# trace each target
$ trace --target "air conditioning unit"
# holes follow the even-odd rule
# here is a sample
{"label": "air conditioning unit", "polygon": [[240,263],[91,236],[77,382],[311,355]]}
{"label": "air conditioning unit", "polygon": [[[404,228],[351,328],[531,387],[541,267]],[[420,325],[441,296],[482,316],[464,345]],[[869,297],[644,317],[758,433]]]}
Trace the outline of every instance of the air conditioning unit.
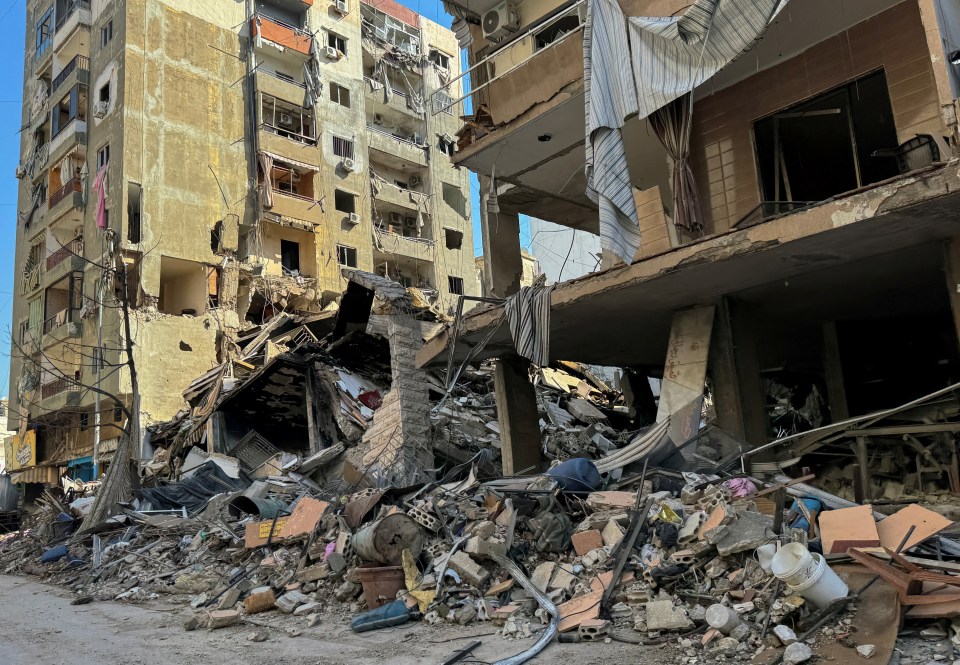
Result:
{"label": "air conditioning unit", "polygon": [[93,113],[94,117],[99,118],[103,118],[107,114],[109,107],[109,101],[96,101],[93,106]]}
{"label": "air conditioning unit", "polygon": [[492,41],[498,41],[507,35],[518,30],[519,26],[519,15],[514,5],[509,2],[503,2],[485,13],[482,18],[482,27],[485,38]]}
{"label": "air conditioning unit", "polygon": [[406,217],[404,220],[404,225],[409,228],[416,228],[416,218],[412,217]]}
{"label": "air conditioning unit", "polygon": [[409,179],[409,186],[412,188],[418,187],[422,185],[422,179],[416,175],[412,175]]}
{"label": "air conditioning unit", "polygon": [[445,142],[446,144],[451,145],[455,143],[454,137],[446,133],[440,136],[441,140]]}
{"label": "air conditioning unit", "polygon": [[421,145],[424,143],[423,138],[420,134],[415,133],[410,135],[409,140],[413,143],[417,145]]}
{"label": "air conditioning unit", "polygon": [[356,213],[349,213],[348,219],[348,223],[352,225],[359,225],[360,221],[360,216]]}
{"label": "air conditioning unit", "polygon": [[389,215],[389,219],[391,224],[402,224],[402,215],[397,212],[390,212]]}
{"label": "air conditioning unit", "polygon": [[335,11],[341,14],[347,14],[349,10],[347,0],[337,0],[334,4]]}
{"label": "air conditioning unit", "polygon": [[339,59],[339,53],[338,49],[332,46],[326,46],[326,56],[328,59],[335,60]]}
{"label": "air conditioning unit", "polygon": [[294,120],[292,114],[283,113],[278,114],[278,124],[285,127],[292,127],[294,124]]}
{"label": "air conditioning unit", "polygon": [[27,173],[26,168],[22,165],[18,165],[16,168],[16,178],[21,179],[25,177]]}
{"label": "air conditioning unit", "polygon": [[353,159],[348,158],[344,158],[341,163],[344,169],[349,172],[353,172],[355,169],[355,163]]}
{"label": "air conditioning unit", "polygon": [[374,124],[380,125],[384,124],[384,118],[382,114],[378,113],[374,113],[373,120]]}

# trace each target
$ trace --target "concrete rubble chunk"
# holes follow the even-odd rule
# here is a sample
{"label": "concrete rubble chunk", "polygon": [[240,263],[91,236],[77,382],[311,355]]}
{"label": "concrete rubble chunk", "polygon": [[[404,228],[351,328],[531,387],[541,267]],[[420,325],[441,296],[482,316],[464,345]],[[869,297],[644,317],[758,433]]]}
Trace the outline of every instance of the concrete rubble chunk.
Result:
{"label": "concrete rubble chunk", "polygon": [[279,611],[286,614],[291,614],[301,605],[310,601],[309,597],[298,591],[289,591],[276,599],[276,605]]}
{"label": "concrete rubble chunk", "polygon": [[876,647],[872,644],[858,645],[856,649],[859,655],[865,658],[870,658],[874,655]]}
{"label": "concrete rubble chunk", "polygon": [[783,645],[789,645],[797,641],[797,637],[794,631],[790,627],[780,624],[773,628],[773,632]]}
{"label": "concrete rubble chunk", "polygon": [[309,601],[297,607],[292,613],[296,616],[304,616],[309,614],[315,611],[320,607],[320,603],[313,601]]}
{"label": "concrete rubble chunk", "polygon": [[547,592],[549,583],[552,578],[557,565],[555,562],[545,562],[538,565],[535,569],[531,577],[531,583],[542,592]]}
{"label": "concrete rubble chunk", "polygon": [[751,511],[745,511],[728,527],[725,535],[716,542],[717,552],[722,556],[726,556],[755,549],[769,542],[773,536],[771,528],[773,521],[771,517]]}
{"label": "concrete rubble chunk", "polygon": [[675,606],[672,600],[658,600],[645,603],[647,629],[651,631],[662,631],[666,632],[686,630],[695,626],[683,608]]}
{"label": "concrete rubble chunk", "polygon": [[582,556],[595,549],[600,547],[604,544],[601,532],[598,530],[588,530],[574,533],[571,537],[572,544],[577,555]]}
{"label": "concrete rubble chunk", "polygon": [[610,520],[604,528],[601,533],[603,545],[610,546],[615,546],[622,539],[625,534],[624,530],[619,525],[616,521]]}
{"label": "concrete rubble chunk", "polygon": [[234,625],[238,623],[240,618],[239,612],[235,610],[216,610],[208,612],[208,620],[207,627],[211,630],[222,628]]}
{"label": "concrete rubble chunk", "polygon": [[224,610],[233,608],[239,600],[241,593],[241,589],[237,586],[232,586],[226,590],[217,602],[217,610]]}
{"label": "concrete rubble chunk", "polygon": [[466,583],[476,587],[484,585],[490,579],[490,573],[476,562],[466,552],[458,551],[449,559],[448,566],[458,574]]}
{"label": "concrete rubble chunk", "polygon": [[276,598],[272,589],[268,588],[264,590],[254,589],[247,597],[244,602],[244,607],[247,614],[254,614],[273,609],[276,605]]}
{"label": "concrete rubble chunk", "polygon": [[787,646],[784,652],[782,662],[786,665],[796,665],[804,662],[813,657],[812,649],[804,643],[800,642],[796,642]]}

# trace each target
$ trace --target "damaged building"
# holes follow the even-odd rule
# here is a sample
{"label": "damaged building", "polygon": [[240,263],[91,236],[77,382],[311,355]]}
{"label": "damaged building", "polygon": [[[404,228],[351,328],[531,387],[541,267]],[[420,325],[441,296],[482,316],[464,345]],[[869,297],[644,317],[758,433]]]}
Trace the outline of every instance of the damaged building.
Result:
{"label": "damaged building", "polygon": [[340,270],[355,267],[415,288],[439,310],[449,310],[460,295],[479,291],[473,260],[468,173],[451,165],[459,104],[435,115],[427,108],[434,93],[461,73],[454,34],[394,2],[286,0],[197,3],[180,0],[30,0],[27,9],[25,75],[13,313],[10,424],[24,446],[35,448],[30,464],[10,466],[18,483],[54,483],[66,467],[75,478],[93,478],[95,464],[108,466],[133,404],[121,303],[129,302],[132,350],[140,381],[139,413],[144,425],[172,418],[184,405],[181,393],[192,378],[237,356],[239,341],[280,315],[313,315],[335,306],[347,283]]}

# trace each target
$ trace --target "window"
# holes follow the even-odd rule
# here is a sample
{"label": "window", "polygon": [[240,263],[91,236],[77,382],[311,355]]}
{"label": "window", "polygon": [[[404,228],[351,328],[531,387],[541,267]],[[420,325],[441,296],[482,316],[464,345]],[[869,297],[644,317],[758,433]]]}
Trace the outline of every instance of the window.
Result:
{"label": "window", "polygon": [[107,46],[113,37],[113,24],[112,19],[101,27],[100,34],[100,47],[103,48]]}
{"label": "window", "polygon": [[448,183],[442,183],[442,196],[445,203],[459,213],[461,217],[467,218],[467,202],[461,190],[457,187]]}
{"label": "window", "polygon": [[356,195],[337,189],[335,191],[335,210],[346,213],[356,213]]}
{"label": "window", "polygon": [[451,294],[459,295],[463,295],[464,289],[464,282],[462,278],[454,276],[448,276],[448,289]]}
{"label": "window", "polygon": [[114,409],[113,416],[113,420],[116,422],[120,422],[123,418],[123,409],[118,407]]}
{"label": "window", "polygon": [[52,136],[56,136],[75,119],[82,121],[86,121],[86,114],[88,91],[86,86],[77,83],[59,102],[52,110]]}
{"label": "window", "polygon": [[337,260],[339,265],[350,267],[357,267],[357,249],[341,245],[337,245]]}
{"label": "window", "polygon": [[350,108],[350,94],[349,89],[336,83],[330,82],[330,100],[336,103],[347,108]]}
{"label": "window", "polygon": [[439,50],[434,48],[431,48],[428,55],[428,59],[433,63],[442,69],[449,70],[449,64],[450,56]]}
{"label": "window", "polygon": [[328,32],[328,46],[332,47],[344,55],[347,55],[346,39],[338,34],[332,32]]}
{"label": "window", "polygon": [[98,172],[105,166],[109,163],[110,155],[110,144],[106,144],[97,151],[97,170]]}
{"label": "window", "polygon": [[445,243],[446,249],[457,250],[462,249],[463,236],[463,232],[448,228],[444,228]]}
{"label": "window", "polygon": [[285,272],[295,273],[299,273],[300,269],[300,244],[296,242],[281,239],[280,244],[281,264]]}
{"label": "window", "polygon": [[98,101],[104,104],[109,104],[111,96],[110,91],[110,85],[108,82],[99,89],[98,97]]}
{"label": "window", "polygon": [[297,142],[313,145],[316,141],[314,118],[312,110],[297,106],[280,100],[267,94],[262,94],[262,117],[264,127],[279,135]]}
{"label": "window", "polygon": [[51,6],[39,19],[36,24],[36,56],[38,57],[44,53],[50,47],[54,31],[53,18],[55,9]]}
{"label": "window", "polygon": [[455,106],[453,97],[452,97],[443,90],[437,90],[432,96],[434,111],[434,113],[444,113],[452,116],[454,106]]}
{"label": "window", "polygon": [[577,10],[573,10],[570,14],[556,20],[539,32],[535,34],[534,41],[534,50],[538,51],[559,40],[579,27],[580,21]]}
{"label": "window", "polygon": [[395,185],[399,188],[404,190],[409,189],[408,183],[403,181],[395,180]]}
{"label": "window", "polygon": [[127,202],[128,224],[127,237],[128,241],[135,244],[141,242],[142,189],[141,184],[132,182],[128,182],[128,195]]}
{"label": "window", "polygon": [[79,416],[79,430],[83,431],[87,430],[89,426],[89,414],[85,413],[81,413]]}
{"label": "window", "polygon": [[354,142],[337,136],[333,136],[333,155],[346,159],[354,159]]}
{"label": "window", "polygon": [[275,69],[274,73],[276,78],[285,81],[289,83],[297,83],[296,79],[293,76]]}

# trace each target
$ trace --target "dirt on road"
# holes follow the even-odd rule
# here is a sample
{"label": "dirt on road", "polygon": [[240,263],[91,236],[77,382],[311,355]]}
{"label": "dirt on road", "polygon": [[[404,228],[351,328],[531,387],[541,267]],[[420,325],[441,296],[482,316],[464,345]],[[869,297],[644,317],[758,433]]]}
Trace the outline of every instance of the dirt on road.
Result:
{"label": "dirt on road", "polygon": [[[84,605],[71,605],[72,596],[65,590],[20,577],[0,576],[0,665],[330,665],[407,664],[438,663],[474,638],[483,642],[464,663],[489,663],[518,653],[532,645],[535,639],[510,640],[491,634],[496,628],[489,624],[475,624],[467,628],[415,624],[361,634],[352,633],[346,618],[331,618],[310,629],[294,618],[259,615],[250,619],[269,626],[243,624],[214,631],[185,631],[182,624],[193,615],[190,608],[158,601],[136,605],[117,602],[96,602]],[[664,665],[675,660],[676,652],[668,648],[615,643],[550,644],[534,663],[572,662],[581,665]],[[269,636],[262,642],[254,642],[249,637],[256,632]],[[292,637],[286,631],[291,627],[303,631]]]}

